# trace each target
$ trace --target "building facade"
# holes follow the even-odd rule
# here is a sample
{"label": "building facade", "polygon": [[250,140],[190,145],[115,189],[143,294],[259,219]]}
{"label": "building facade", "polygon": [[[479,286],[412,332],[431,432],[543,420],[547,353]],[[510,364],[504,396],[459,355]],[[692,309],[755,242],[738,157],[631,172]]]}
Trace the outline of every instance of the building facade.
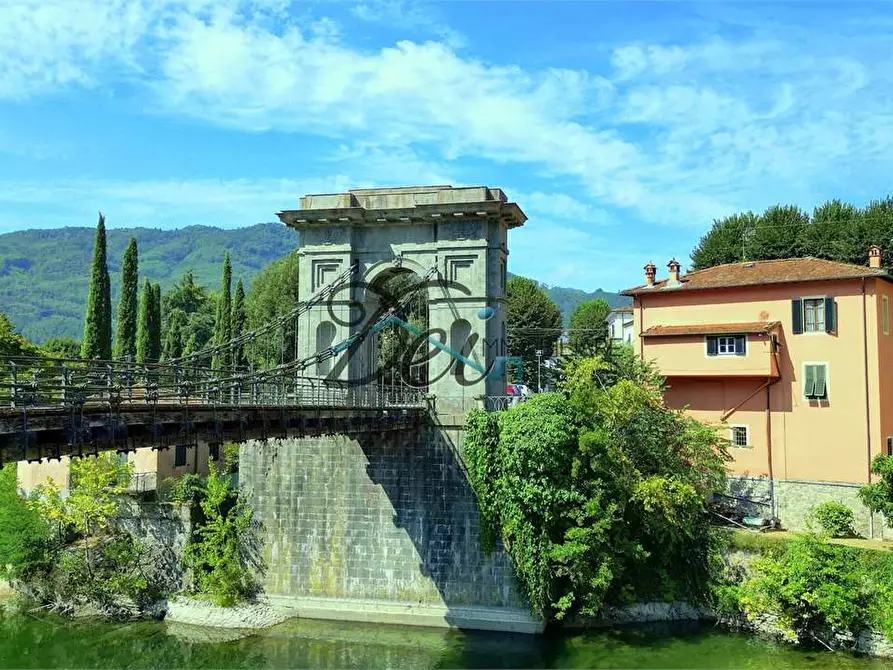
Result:
{"label": "building facade", "polygon": [[[130,452],[118,452],[118,458],[134,465],[130,488],[134,492],[153,491],[166,479],[182,477],[187,474],[197,474],[205,476],[209,473],[209,462],[222,463],[222,445],[204,443],[173,445],[164,449],[140,448]],[[18,462],[17,467],[17,488],[25,493],[32,491],[35,487],[51,478],[56,484],[67,490],[70,484],[70,457],[64,456],[57,460],[45,459],[39,462]]]}
{"label": "building facade", "polygon": [[633,311],[632,307],[622,307],[613,309],[609,313],[606,320],[608,328],[608,334],[611,341],[618,343],[633,343],[634,329]]}
{"label": "building facade", "polygon": [[871,480],[870,463],[877,454],[893,452],[893,338],[890,321],[893,280],[880,266],[880,249],[871,248],[869,268],[810,258],[738,263],[682,274],[678,261],[670,261],[668,279],[657,281],[655,265],[646,265],[646,283],[624,293],[633,297],[634,343],[642,359],[655,362],[667,384],[664,402],[724,431],[730,441],[732,492],[759,501],[788,528],[803,528],[809,507],[818,502],[835,499],[853,508],[861,533],[877,537],[883,533],[880,516],[873,518],[858,500],[858,488]]}

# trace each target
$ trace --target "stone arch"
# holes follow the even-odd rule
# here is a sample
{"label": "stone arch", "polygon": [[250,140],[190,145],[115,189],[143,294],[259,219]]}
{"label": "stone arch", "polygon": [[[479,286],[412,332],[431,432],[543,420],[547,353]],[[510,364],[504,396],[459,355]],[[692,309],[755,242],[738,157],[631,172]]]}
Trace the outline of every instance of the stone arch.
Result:
{"label": "stone arch", "polygon": [[[421,332],[427,330],[430,320],[428,310],[428,297],[426,289],[421,289],[409,302],[401,313],[395,315],[409,326],[395,323],[373,334],[369,339],[368,360],[379,379],[387,383],[406,382],[425,387],[429,373],[423,363],[406,370],[404,364],[410,345],[418,339],[417,333],[410,330],[410,326]],[[383,314],[385,310],[392,306],[387,294],[392,293],[393,300],[400,300],[403,295],[399,281],[417,281],[424,275],[413,268],[421,267],[416,263],[405,263],[398,265],[382,263],[366,275],[366,286],[363,304],[370,321]]]}
{"label": "stone arch", "polygon": [[[322,321],[317,326],[315,335],[316,341],[316,351],[321,352],[331,347],[334,343],[337,332],[335,324],[330,321]],[[329,374],[332,368],[333,359],[330,358],[316,363],[316,374],[321,377]]]}

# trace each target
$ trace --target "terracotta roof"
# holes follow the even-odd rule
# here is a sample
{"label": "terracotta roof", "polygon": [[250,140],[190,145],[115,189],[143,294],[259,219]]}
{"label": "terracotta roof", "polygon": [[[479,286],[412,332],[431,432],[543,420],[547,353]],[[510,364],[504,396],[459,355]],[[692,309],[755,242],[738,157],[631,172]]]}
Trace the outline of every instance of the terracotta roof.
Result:
{"label": "terracotta roof", "polygon": [[641,337],[656,337],[690,335],[713,335],[736,334],[756,334],[769,332],[781,324],[777,321],[770,322],[754,322],[711,324],[696,324],[661,326],[654,326],[641,333]]}
{"label": "terracotta roof", "polygon": [[887,270],[808,257],[765,261],[742,262],[717,266],[684,274],[677,285],[669,286],[666,279],[656,282],[652,288],[642,285],[622,292],[623,295],[640,295],[658,291],[698,290],[772,284],[834,280],[839,279],[856,279],[864,277],[881,277],[893,281]]}

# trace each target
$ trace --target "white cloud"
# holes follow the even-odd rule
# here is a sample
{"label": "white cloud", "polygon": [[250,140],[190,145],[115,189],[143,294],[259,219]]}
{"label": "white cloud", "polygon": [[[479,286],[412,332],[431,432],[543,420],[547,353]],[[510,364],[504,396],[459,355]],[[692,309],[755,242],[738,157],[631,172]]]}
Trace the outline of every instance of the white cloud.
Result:
{"label": "white cloud", "polygon": [[[342,41],[340,28],[324,18],[288,15],[288,0],[35,0],[0,2],[0,98],[24,98],[65,88],[113,85],[122,78],[149,86],[163,111],[237,129],[312,133],[332,138],[339,170],[352,163],[366,164],[359,181],[447,181],[476,176],[463,159],[529,167],[546,182],[522,207],[549,209],[553,218],[604,222],[606,210],[624,209],[646,222],[702,227],[712,219],[739,208],[758,208],[779,200],[822,199],[840,171],[864,175],[870,183],[880,183],[893,155],[893,135],[886,97],[893,69],[880,31],[854,41],[829,33],[793,40],[765,29],[754,37],[731,40],[714,37],[692,44],[621,44],[610,54],[611,80],[581,69],[525,70],[508,62],[492,63],[465,56],[420,5],[394,0],[373,6],[366,1],[353,7],[354,16],[365,21],[401,18],[403,29],[440,36],[436,41],[404,41],[367,51]],[[558,185],[573,184],[573,196],[555,197]]]}

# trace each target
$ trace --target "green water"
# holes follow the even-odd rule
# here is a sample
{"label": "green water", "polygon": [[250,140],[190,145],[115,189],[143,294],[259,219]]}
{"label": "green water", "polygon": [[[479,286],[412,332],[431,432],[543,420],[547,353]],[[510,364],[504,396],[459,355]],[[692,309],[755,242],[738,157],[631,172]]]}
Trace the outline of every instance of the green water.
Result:
{"label": "green water", "polygon": [[893,668],[893,662],[818,651],[807,651],[754,638],[720,632],[708,626],[626,628],[572,635],[526,636],[297,620],[251,635],[159,623],[112,624],[76,622],[54,618],[17,616],[0,620],[0,668],[454,668]]}

